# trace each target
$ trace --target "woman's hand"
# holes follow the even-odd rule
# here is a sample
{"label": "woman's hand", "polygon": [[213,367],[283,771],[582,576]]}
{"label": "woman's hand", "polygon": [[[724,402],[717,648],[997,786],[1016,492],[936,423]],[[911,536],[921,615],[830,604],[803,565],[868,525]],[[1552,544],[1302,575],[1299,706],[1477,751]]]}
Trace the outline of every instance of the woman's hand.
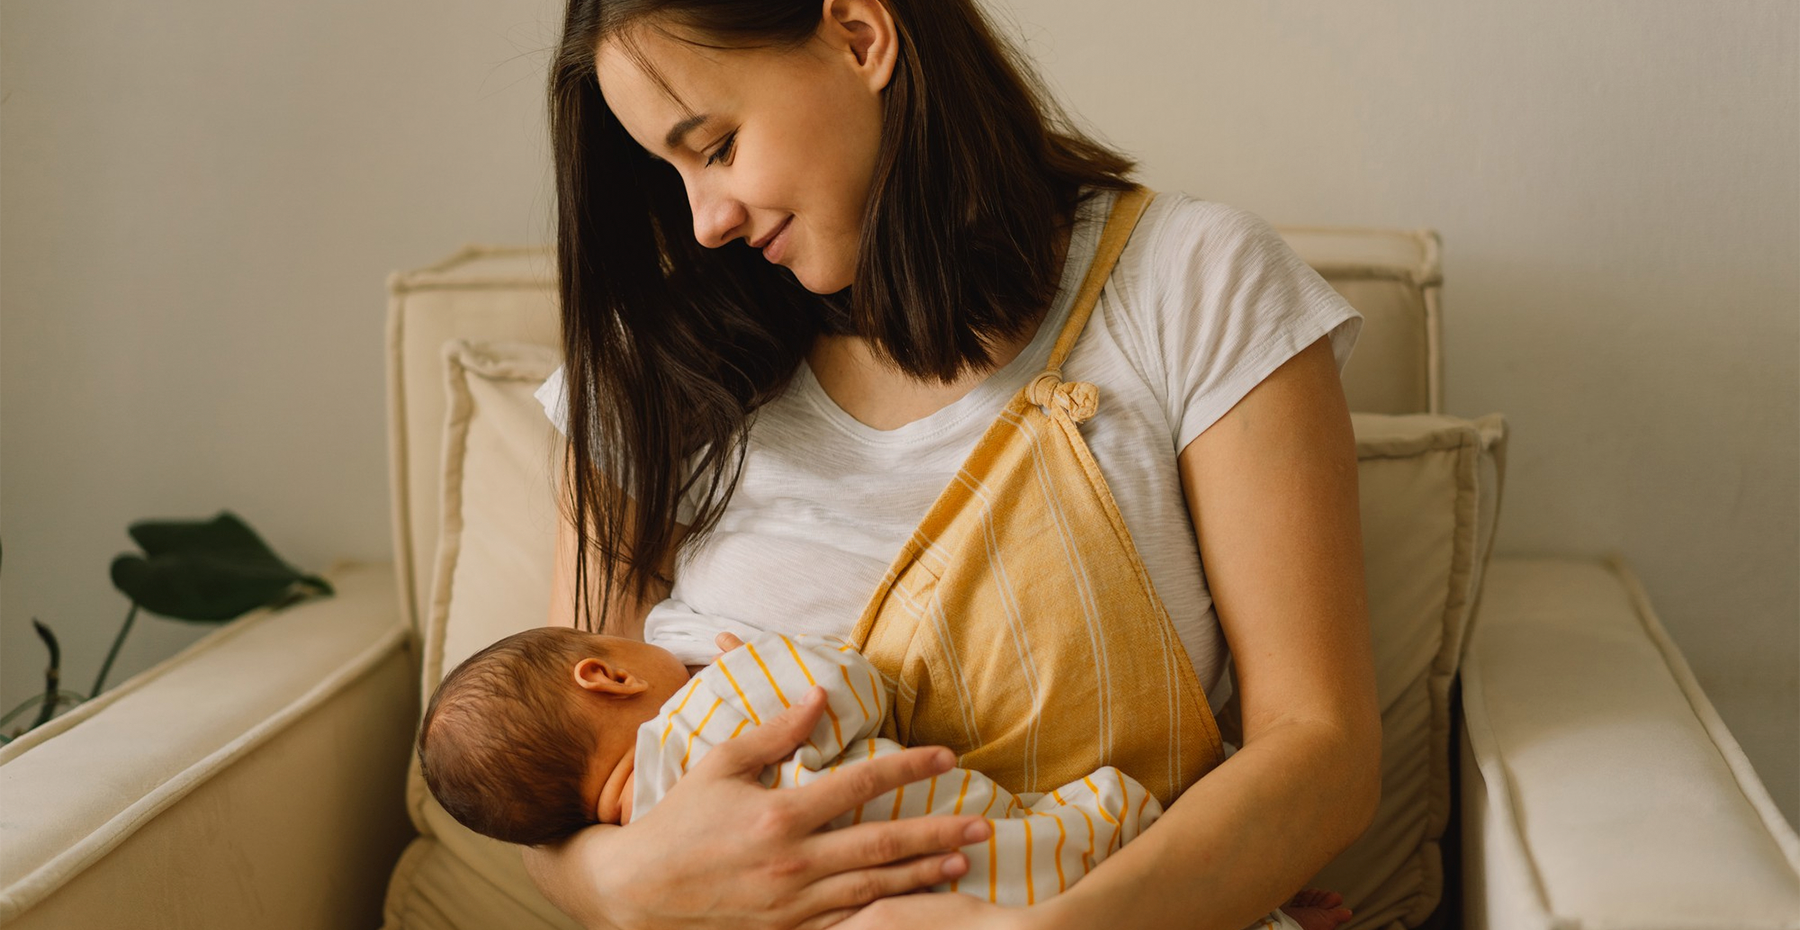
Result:
{"label": "woman's hand", "polygon": [[841,830],[820,830],[833,818],[898,787],[942,773],[954,765],[954,754],[942,747],[921,747],[846,767],[803,788],[768,790],[756,780],[765,766],[789,757],[811,731],[824,709],[824,691],[815,687],[799,702],[760,727],[713,749],[645,816],[619,828],[590,828],[554,850],[528,850],[526,860],[534,879],[553,901],[594,928],[744,928],[748,930],[821,930],[845,919],[870,902],[958,877],[968,870],[959,847],[988,838],[989,826],[979,817],[937,817],[862,824]]}

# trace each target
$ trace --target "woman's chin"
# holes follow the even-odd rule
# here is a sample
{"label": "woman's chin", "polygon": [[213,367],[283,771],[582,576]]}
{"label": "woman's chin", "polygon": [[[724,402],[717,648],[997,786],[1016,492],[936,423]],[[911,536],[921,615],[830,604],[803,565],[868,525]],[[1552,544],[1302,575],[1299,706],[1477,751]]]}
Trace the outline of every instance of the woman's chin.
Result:
{"label": "woman's chin", "polygon": [[853,283],[853,275],[834,274],[830,275],[821,275],[816,270],[803,268],[788,268],[790,272],[802,287],[815,294],[828,295],[842,291]]}

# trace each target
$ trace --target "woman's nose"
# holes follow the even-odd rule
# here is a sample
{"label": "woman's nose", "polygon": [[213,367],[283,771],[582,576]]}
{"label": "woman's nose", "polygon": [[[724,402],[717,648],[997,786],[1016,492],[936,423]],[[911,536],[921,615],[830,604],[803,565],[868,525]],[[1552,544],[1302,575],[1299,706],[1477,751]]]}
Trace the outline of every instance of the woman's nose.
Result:
{"label": "woman's nose", "polygon": [[693,215],[695,237],[700,244],[708,248],[717,248],[729,242],[743,226],[747,218],[747,211],[740,201],[708,190],[689,187],[690,208]]}

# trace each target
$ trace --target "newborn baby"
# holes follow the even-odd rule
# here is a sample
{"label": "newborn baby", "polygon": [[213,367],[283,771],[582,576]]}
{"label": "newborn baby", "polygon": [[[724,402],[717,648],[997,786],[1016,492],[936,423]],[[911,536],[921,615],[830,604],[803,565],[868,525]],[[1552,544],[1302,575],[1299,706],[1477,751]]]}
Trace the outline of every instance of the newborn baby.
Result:
{"label": "newborn baby", "polygon": [[[826,689],[827,709],[807,741],[789,759],[765,769],[760,780],[769,787],[806,785],[845,764],[899,751],[904,747],[877,736],[892,697],[873,666],[849,646],[813,637],[757,634],[694,674],[670,652],[640,641],[547,626],[509,636],[466,660],[443,679],[427,708],[417,743],[424,779],[445,810],[470,829],[504,841],[533,845],[559,840],[593,823],[622,824],[647,813],[708,750],[785,709],[815,684]],[[1027,905],[1062,891],[1161,815],[1161,806],[1140,783],[1110,765],[1047,794],[1017,796],[976,771],[957,768],[881,796],[831,821],[831,829],[874,819],[980,812],[994,827],[989,840],[964,848],[970,871],[933,889],[959,891],[1007,905]],[[1328,930],[1349,917],[1334,894],[1306,892],[1253,926]]]}

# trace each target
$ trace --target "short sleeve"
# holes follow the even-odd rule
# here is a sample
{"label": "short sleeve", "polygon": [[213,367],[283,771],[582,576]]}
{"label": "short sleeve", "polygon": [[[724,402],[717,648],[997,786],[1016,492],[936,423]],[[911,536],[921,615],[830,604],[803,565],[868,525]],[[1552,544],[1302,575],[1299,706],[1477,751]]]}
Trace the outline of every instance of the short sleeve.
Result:
{"label": "short sleeve", "polygon": [[[566,439],[567,433],[567,392],[565,370],[560,365],[534,392],[534,397],[539,401],[552,424]],[[698,511],[702,491],[697,486],[677,500],[676,521],[681,524],[691,526]],[[699,456],[695,456],[689,463],[690,469],[698,460]]]}
{"label": "short sleeve", "polygon": [[1155,364],[1146,368],[1161,372],[1165,409],[1178,452],[1215,422],[1281,364],[1322,337],[1328,336],[1338,370],[1341,374],[1360,333],[1363,317],[1296,253],[1271,226],[1256,215],[1234,207],[1173,194],[1152,239],[1150,262],[1154,279],[1143,291],[1154,295],[1155,321],[1148,326],[1156,335],[1141,351],[1153,354]]}

